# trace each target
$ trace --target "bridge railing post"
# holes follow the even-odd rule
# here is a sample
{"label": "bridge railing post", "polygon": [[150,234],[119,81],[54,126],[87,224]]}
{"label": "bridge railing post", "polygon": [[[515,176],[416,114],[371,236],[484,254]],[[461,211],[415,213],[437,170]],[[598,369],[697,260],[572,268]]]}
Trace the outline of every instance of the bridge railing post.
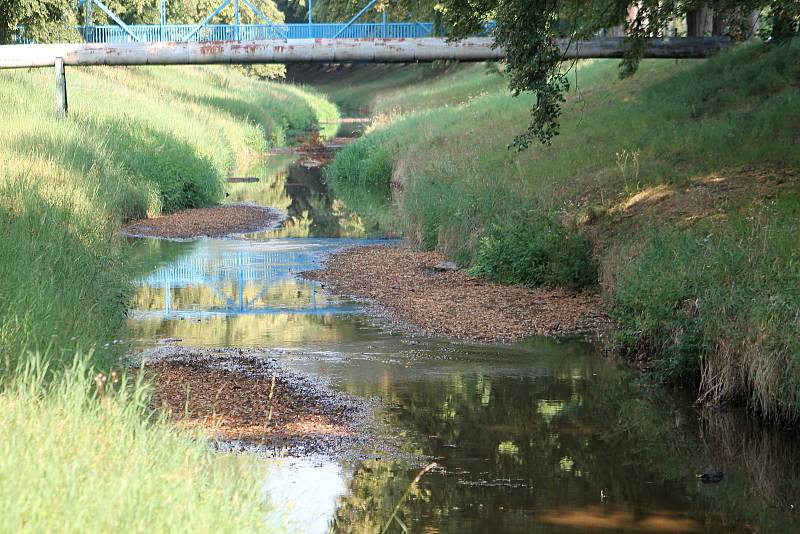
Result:
{"label": "bridge railing post", "polygon": [[163,41],[168,40],[166,34],[167,12],[167,0],[160,0],[160,21],[159,36],[159,40]]}
{"label": "bridge railing post", "polygon": [[235,39],[238,40],[240,39],[240,15],[239,0],[234,0],[235,21],[234,30]]}
{"label": "bridge railing post", "polygon": [[56,113],[57,117],[62,118],[66,117],[68,112],[67,88],[66,83],[65,70],[63,58],[57,57],[54,64],[55,72],[56,105]]}

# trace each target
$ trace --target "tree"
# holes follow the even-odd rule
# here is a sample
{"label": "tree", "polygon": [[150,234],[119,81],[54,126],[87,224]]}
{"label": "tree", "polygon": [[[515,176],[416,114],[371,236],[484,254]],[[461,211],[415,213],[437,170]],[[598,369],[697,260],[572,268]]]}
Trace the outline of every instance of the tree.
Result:
{"label": "tree", "polygon": [[75,24],[74,9],[74,0],[17,0],[11,1],[5,0],[0,3],[0,44],[4,44],[16,42],[21,39],[32,40],[43,43],[52,42],[64,42],[76,40],[78,35],[74,28]]}
{"label": "tree", "polygon": [[[495,20],[496,26],[494,32],[495,44],[506,49],[510,89],[515,96],[523,92],[533,92],[536,99],[531,112],[531,122],[526,131],[515,138],[512,144],[516,149],[525,149],[534,141],[548,144],[559,131],[559,118],[565,93],[570,85],[567,76],[570,66],[563,63],[561,53],[555,42],[555,38],[583,39],[592,38],[605,29],[623,25],[629,49],[621,65],[621,76],[630,76],[635,72],[650,39],[665,36],[675,21],[688,17],[692,33],[705,33],[706,27],[721,34],[728,27],[735,36],[734,29],[747,23],[749,15],[755,10],[764,11],[772,23],[761,32],[763,36],[772,41],[786,40],[797,34],[800,17],[800,0],[715,0],[703,2],[695,0],[640,0],[632,4],[629,0],[606,0],[602,2],[587,2],[578,0],[442,0],[441,9],[454,39],[469,36],[482,29],[486,21]],[[706,19],[711,20],[710,13],[717,13],[717,20],[706,24]]]}
{"label": "tree", "polygon": [[[391,20],[408,21],[432,20],[437,17],[436,2],[431,0],[379,0],[372,8],[363,14],[360,20],[365,21],[380,21],[384,10]],[[314,21],[325,22],[343,22],[349,20],[365,6],[369,0],[313,0],[313,15]],[[291,14],[293,20],[303,21],[307,19],[308,0],[279,0],[279,6],[284,7],[286,12]]]}

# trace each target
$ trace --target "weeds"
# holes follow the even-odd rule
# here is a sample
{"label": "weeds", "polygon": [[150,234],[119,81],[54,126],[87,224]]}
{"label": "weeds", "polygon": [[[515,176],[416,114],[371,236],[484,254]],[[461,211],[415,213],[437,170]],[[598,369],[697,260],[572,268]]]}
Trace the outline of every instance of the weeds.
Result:
{"label": "weeds", "polygon": [[795,193],[763,206],[750,207],[743,214],[732,214],[724,224],[706,223],[682,232],[669,227],[654,232],[647,247],[619,273],[615,297],[617,318],[622,326],[617,338],[624,346],[646,357],[657,376],[666,381],[691,380],[702,385],[703,401],[716,403],[744,398],[757,410],[768,416],[783,419],[794,418],[800,409],[800,366],[795,355],[800,354],[800,339],[797,328],[800,293],[796,282],[800,277],[800,256],[795,241],[800,229],[800,194]]}
{"label": "weeds", "polygon": [[178,430],[163,417],[152,414],[148,408],[150,391],[140,377],[132,382],[130,376],[108,377],[93,372],[90,354],[77,354],[68,368],[55,379],[47,380],[49,358],[31,354],[0,388],[0,506],[0,530],[7,532],[79,532],[112,530],[122,528],[137,531],[252,531],[270,528],[262,522],[266,509],[258,503],[259,475],[247,458],[227,458],[214,454],[203,437]]}
{"label": "weeds", "polygon": [[640,165],[639,167],[640,150],[628,150],[624,149],[616,154],[616,160],[617,166],[624,181],[624,191],[627,196],[632,196],[642,188],[639,179]]}
{"label": "weeds", "polygon": [[128,295],[124,243],[115,234],[121,220],[216,203],[223,197],[222,179],[238,167],[260,157],[275,124],[293,132],[336,117],[336,108],[314,93],[276,83],[256,82],[223,68],[149,68],[70,69],[70,118],[57,121],[53,115],[48,73],[3,71],[0,81],[0,247],[0,351],[10,363],[28,350],[71,358],[76,350],[98,345],[95,357],[103,367],[114,361],[115,351],[101,349],[104,341],[120,337]]}
{"label": "weeds", "polygon": [[486,276],[499,282],[524,284],[534,286],[563,286],[583,289],[595,285],[597,278],[597,271],[586,239],[563,226],[552,217],[532,216],[518,213],[508,220],[493,225],[481,240],[477,258],[468,273],[474,276]]}

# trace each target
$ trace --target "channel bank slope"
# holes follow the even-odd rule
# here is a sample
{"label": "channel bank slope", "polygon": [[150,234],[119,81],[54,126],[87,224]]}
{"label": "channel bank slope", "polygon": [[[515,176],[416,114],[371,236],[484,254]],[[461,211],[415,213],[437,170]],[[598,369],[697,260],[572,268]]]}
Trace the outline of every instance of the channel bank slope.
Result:
{"label": "channel bank slope", "polygon": [[373,109],[375,125],[358,141],[342,149],[328,169],[328,184],[375,229],[403,236],[422,249],[437,250],[473,273],[504,283],[569,287],[601,294],[618,327],[613,342],[626,357],[659,380],[693,384],[704,403],[741,402],[770,419],[793,422],[800,413],[800,372],[794,356],[799,353],[800,267],[796,237],[800,228],[800,40],[781,45],[745,45],[704,61],[644,61],[636,76],[621,81],[614,61],[595,61],[578,64],[561,121],[561,133],[550,146],[535,146],[518,153],[506,147],[527,125],[532,96],[511,97],[504,88],[502,66],[493,65],[337,69],[320,89],[342,106]]}
{"label": "channel bank slope", "polygon": [[151,268],[133,258],[127,240],[118,233],[125,220],[215,204],[224,197],[223,180],[235,169],[254,161],[271,145],[281,145],[294,134],[339,117],[336,107],[312,91],[277,83],[258,82],[228,68],[155,68],[69,69],[70,116],[60,121],[53,116],[51,71],[0,72],[0,334],[0,513],[0,531],[74,531],[119,529],[148,530],[252,531],[264,527],[256,469],[244,458],[226,460],[211,454],[206,437],[180,429],[150,411],[150,386],[121,373],[122,333],[132,277]]}

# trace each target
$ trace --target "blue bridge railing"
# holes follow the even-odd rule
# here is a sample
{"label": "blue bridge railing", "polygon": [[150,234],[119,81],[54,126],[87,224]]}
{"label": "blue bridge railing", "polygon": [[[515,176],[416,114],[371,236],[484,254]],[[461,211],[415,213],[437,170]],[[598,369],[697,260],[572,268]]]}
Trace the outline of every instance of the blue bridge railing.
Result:
{"label": "blue bridge railing", "polygon": [[286,24],[242,24],[238,25],[216,24],[207,24],[198,30],[196,24],[174,25],[128,25],[126,30],[119,26],[78,26],[78,30],[87,43],[112,43],[184,41],[249,40],[280,39],[343,38],[367,39],[372,38],[419,38],[432,36],[434,32],[434,22],[408,22],[386,23],[375,23],[353,23],[348,25],[344,23]]}

